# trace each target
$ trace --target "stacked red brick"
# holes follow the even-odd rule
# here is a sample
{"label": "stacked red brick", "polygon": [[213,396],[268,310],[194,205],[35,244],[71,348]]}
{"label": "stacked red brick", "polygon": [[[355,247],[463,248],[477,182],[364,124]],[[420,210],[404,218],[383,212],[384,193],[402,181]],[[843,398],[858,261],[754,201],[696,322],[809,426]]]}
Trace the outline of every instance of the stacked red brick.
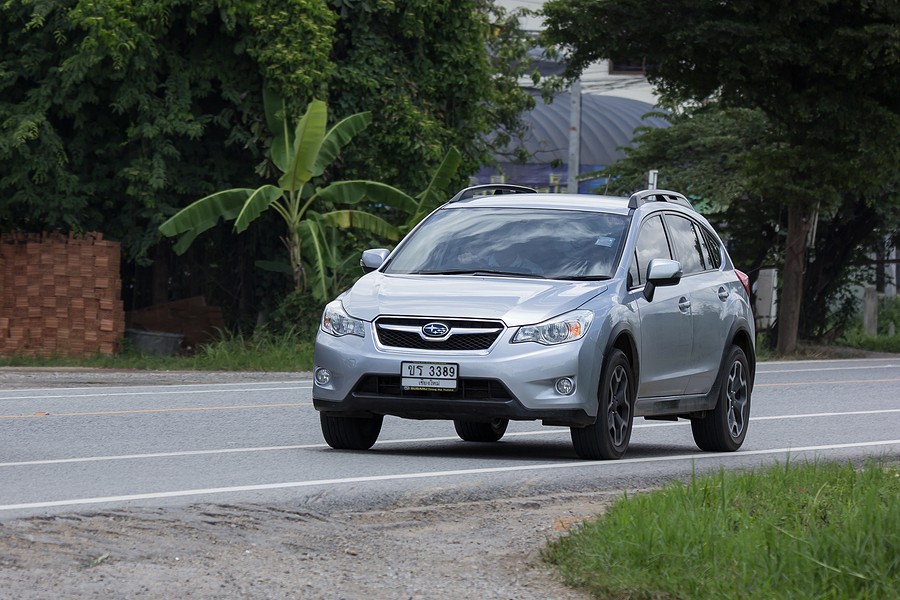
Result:
{"label": "stacked red brick", "polygon": [[0,355],[48,356],[53,355],[78,357],[100,353],[109,355],[115,353],[125,328],[124,310],[121,299],[120,250],[118,242],[104,241],[100,233],[89,233],[77,239],[72,234],[0,234]]}

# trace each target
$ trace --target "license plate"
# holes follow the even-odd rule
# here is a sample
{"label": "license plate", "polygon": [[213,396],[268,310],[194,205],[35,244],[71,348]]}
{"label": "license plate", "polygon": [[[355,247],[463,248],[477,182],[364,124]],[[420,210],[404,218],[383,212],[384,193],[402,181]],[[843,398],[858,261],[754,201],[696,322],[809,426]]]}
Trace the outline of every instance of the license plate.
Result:
{"label": "license plate", "polygon": [[458,365],[451,363],[417,362],[401,362],[401,385],[406,390],[453,390],[457,389]]}

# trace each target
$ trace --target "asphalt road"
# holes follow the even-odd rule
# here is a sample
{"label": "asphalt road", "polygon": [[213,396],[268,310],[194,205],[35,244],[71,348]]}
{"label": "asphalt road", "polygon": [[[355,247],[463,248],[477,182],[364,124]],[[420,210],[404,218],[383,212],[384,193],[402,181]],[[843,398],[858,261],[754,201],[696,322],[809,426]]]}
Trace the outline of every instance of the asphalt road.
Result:
{"label": "asphalt road", "polygon": [[335,451],[324,445],[311,399],[311,383],[307,376],[284,374],[227,383],[191,383],[190,373],[164,385],[88,385],[0,390],[0,521],[25,516],[139,507],[185,506],[197,503],[266,503],[320,510],[385,507],[563,492],[647,488],[694,471],[747,468],[777,462],[818,459],[858,460],[869,456],[900,460],[900,358],[760,363],[752,399],[750,428],[743,448],[735,454],[700,453],[693,443],[689,424],[638,420],[626,458],[608,463],[577,460],[566,429],[543,427],[536,423],[512,423],[504,439],[495,445],[460,442],[450,422],[421,422],[387,418],[378,443],[368,452]]}

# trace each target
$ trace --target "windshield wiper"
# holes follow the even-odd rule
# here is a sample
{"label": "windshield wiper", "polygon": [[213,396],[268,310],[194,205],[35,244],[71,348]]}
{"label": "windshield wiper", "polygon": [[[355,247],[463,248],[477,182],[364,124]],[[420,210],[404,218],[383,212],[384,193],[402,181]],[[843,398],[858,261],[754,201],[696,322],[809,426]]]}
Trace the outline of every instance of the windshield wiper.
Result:
{"label": "windshield wiper", "polygon": [[559,280],[584,281],[603,281],[611,279],[611,276],[603,275],[581,275],[577,276],[556,276],[548,277],[548,279]]}
{"label": "windshield wiper", "polygon": [[440,275],[463,275],[486,276],[517,277],[545,279],[542,275],[527,273],[485,269],[457,269],[455,270],[416,271],[409,274]]}

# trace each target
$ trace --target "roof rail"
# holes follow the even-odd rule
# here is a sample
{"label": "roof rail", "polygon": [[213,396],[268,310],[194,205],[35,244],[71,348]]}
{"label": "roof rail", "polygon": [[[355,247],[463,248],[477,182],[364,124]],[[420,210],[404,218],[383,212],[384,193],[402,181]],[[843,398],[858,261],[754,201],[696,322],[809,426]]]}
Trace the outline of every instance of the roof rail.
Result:
{"label": "roof rail", "polygon": [[640,191],[635,193],[630,197],[628,205],[630,209],[635,209],[644,204],[651,201],[662,201],[671,202],[693,210],[692,205],[685,196],[679,193],[666,190],[654,189]]}
{"label": "roof rail", "polygon": [[536,193],[535,189],[524,186],[508,184],[485,184],[468,187],[462,190],[447,202],[454,203],[474,196],[480,192],[494,191],[494,195],[510,193]]}

